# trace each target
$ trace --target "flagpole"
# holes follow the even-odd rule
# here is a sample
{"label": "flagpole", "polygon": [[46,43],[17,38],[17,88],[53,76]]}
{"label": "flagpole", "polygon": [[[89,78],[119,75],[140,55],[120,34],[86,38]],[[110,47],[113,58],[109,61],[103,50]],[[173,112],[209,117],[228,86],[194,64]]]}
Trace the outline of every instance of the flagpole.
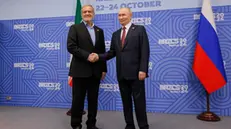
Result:
{"label": "flagpole", "polygon": [[197,120],[198,119],[203,121],[216,122],[221,120],[219,116],[214,113],[210,111],[210,95],[206,90],[206,96],[207,110],[206,112],[203,112],[197,116]]}

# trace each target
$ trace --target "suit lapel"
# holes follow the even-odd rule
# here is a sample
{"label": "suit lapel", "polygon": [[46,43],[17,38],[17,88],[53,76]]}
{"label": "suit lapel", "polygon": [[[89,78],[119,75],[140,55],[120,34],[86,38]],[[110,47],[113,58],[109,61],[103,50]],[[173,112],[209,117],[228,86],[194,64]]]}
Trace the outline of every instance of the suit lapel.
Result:
{"label": "suit lapel", "polygon": [[121,37],[121,30],[123,29],[119,29],[117,33],[117,42],[120,49],[122,50]]}
{"label": "suit lapel", "polygon": [[127,46],[129,38],[130,40],[131,38],[132,32],[134,31],[135,27],[135,26],[136,25],[132,24],[129,29],[125,38],[124,48],[123,46],[122,50]]}
{"label": "suit lapel", "polygon": [[95,37],[95,47],[97,43],[97,42],[99,39],[99,29],[95,26],[94,25]]}
{"label": "suit lapel", "polygon": [[85,25],[83,21],[81,24],[81,25],[83,28],[83,33],[85,33],[87,38],[93,47],[93,42],[88,31],[86,26]]}

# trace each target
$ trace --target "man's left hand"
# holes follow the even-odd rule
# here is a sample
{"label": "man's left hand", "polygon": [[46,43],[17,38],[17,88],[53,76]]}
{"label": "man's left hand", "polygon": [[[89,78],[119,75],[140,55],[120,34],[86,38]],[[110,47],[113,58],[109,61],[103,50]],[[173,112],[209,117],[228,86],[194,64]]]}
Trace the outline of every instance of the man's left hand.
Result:
{"label": "man's left hand", "polygon": [[146,73],[141,71],[139,73],[139,80],[144,80],[146,77]]}

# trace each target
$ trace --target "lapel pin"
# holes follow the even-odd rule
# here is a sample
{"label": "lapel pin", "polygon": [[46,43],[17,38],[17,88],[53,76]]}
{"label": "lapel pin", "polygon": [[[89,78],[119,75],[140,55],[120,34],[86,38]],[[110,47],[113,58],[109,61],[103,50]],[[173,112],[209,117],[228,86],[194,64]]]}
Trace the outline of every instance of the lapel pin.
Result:
{"label": "lapel pin", "polygon": [[133,31],[135,28],[136,27],[132,27]]}
{"label": "lapel pin", "polygon": [[96,30],[99,31],[99,29]]}

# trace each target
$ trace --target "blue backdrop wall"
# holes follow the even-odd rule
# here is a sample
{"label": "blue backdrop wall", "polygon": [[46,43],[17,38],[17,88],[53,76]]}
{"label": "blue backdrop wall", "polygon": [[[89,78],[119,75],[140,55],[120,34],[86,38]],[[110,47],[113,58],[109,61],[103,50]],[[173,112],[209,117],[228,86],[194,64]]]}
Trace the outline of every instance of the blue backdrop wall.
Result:
{"label": "blue backdrop wall", "polygon": [[[67,83],[67,75],[69,68],[70,55],[66,49],[66,41],[69,28],[73,23],[74,19],[75,5],[75,0],[70,1],[60,0],[20,0],[16,1],[10,0],[7,1],[1,0],[0,11],[0,105],[42,107],[48,107],[69,108],[71,105],[71,89]],[[191,68],[194,52],[194,47],[197,34],[197,30],[202,0],[175,0],[174,2],[171,0],[127,0],[126,2],[121,0],[97,0],[92,3],[96,10],[95,24],[102,28],[105,34],[106,48],[109,49],[111,36],[113,32],[120,28],[116,13],[120,7],[130,7],[133,12],[133,23],[144,25],[148,33],[151,52],[149,66],[149,72],[150,76],[146,81],[146,88],[147,110],[151,112],[197,114],[205,110],[206,106],[205,90],[193,73]],[[231,116],[231,34],[231,4],[230,0],[212,0],[213,9],[223,58],[228,81],[227,85],[222,88],[211,95],[211,110],[220,115],[227,116]],[[106,78],[101,84],[99,102],[99,110],[122,110],[122,104],[116,78],[115,59],[113,59],[108,62],[108,72]]]}

